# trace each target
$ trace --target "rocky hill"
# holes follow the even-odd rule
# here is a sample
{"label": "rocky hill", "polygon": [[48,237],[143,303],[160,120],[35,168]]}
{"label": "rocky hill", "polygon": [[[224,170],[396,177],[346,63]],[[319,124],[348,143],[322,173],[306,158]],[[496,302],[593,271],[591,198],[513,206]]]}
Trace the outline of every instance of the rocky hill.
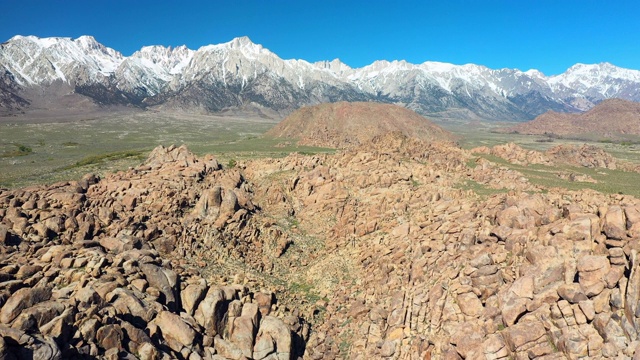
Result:
{"label": "rocky hill", "polygon": [[[156,148],[141,166],[100,178],[88,175],[77,181],[0,191],[0,354],[5,358],[70,359],[74,358],[207,359],[416,359],[605,358],[630,359],[640,354],[639,332],[640,268],[637,252],[640,245],[640,201],[630,196],[542,188],[529,182],[524,175],[474,155],[449,143],[426,142],[397,133],[383,135],[334,155],[293,155],[283,158],[239,161],[234,168],[223,167],[212,157],[197,158],[184,147]],[[469,181],[498,192],[484,198],[460,186]]]}
{"label": "rocky hill", "polygon": [[502,120],[528,120],[549,110],[571,112],[587,110],[602,100],[617,97],[640,102],[640,71],[620,68],[608,63],[574,65],[563,74],[547,76],[536,70],[492,69],[473,64],[459,65],[435,62],[412,64],[405,61],[377,61],[361,68],[352,68],[338,60],[310,63],[303,60],[285,60],[244,36],[222,44],[204,46],[196,50],[181,47],[146,46],[128,57],[101,44],[89,35],[76,38],[42,38],[18,35],[0,45],[0,115],[18,114],[22,111],[65,109],[81,112],[86,108],[121,106],[194,112],[249,111],[279,117],[305,105],[341,101],[373,101],[400,104],[421,114],[446,118]]}
{"label": "rocky hill", "polygon": [[451,141],[455,139],[451,133],[434,124],[427,119],[410,110],[396,105],[368,102],[340,103],[328,103],[302,108],[294,112],[266,133],[266,136],[280,138],[297,139],[299,144],[335,148],[344,148],[358,146],[376,137],[389,132],[398,132],[408,137],[413,137],[427,141],[439,140],[444,141]]}
{"label": "rocky hill", "polygon": [[532,121],[517,125],[506,130],[525,134],[548,135],[572,138],[588,137],[618,139],[631,135],[640,137],[640,103],[619,99],[610,99],[602,102],[590,110],[579,114],[572,114],[560,113],[551,111],[541,115]]}

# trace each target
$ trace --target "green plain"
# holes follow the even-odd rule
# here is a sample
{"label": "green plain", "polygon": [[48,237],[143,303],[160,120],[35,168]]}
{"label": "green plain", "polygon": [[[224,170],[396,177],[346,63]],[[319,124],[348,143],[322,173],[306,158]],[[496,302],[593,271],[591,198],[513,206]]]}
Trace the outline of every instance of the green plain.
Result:
{"label": "green plain", "polygon": [[[212,154],[223,164],[231,167],[243,160],[261,157],[282,157],[293,152],[306,154],[333,153],[333,149],[296,145],[294,140],[268,138],[261,135],[276,124],[277,120],[259,117],[190,115],[147,111],[127,114],[120,113],[86,120],[49,123],[28,123],[13,119],[0,119],[0,187],[15,187],[77,179],[86,173],[102,174],[120,170],[140,164],[154,147],[185,144],[197,155]],[[560,187],[574,190],[588,188],[607,193],[619,193],[640,196],[640,173],[616,170],[583,168],[563,165],[553,167],[541,165],[515,165],[495,156],[475,154],[499,165],[522,173],[530,182],[547,188]],[[559,144],[581,145],[586,141],[555,139],[546,137],[499,133],[495,131],[497,127],[512,125],[507,122],[462,124],[458,122],[439,122],[445,127],[459,136],[459,145],[466,149],[514,142],[525,149],[544,151]],[[619,159],[640,164],[640,145],[631,142],[591,141]],[[506,190],[494,189],[472,181],[459,184],[459,188],[470,190],[484,196]],[[570,181],[559,176],[567,174],[588,175],[597,183]]]}

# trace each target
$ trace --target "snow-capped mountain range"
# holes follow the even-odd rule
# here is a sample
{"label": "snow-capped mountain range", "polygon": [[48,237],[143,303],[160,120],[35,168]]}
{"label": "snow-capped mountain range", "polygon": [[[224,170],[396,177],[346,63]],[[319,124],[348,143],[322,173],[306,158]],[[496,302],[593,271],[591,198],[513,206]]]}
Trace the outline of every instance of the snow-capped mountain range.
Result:
{"label": "snow-capped mountain range", "polygon": [[59,99],[64,105],[79,100],[99,106],[121,105],[134,107],[206,112],[217,112],[238,109],[268,109],[285,114],[301,106],[334,101],[374,101],[398,103],[425,115],[456,118],[477,118],[495,120],[527,120],[549,110],[573,112],[587,110],[606,98],[620,98],[640,102],[640,71],[620,68],[608,63],[590,65],[576,64],[561,75],[547,76],[536,70],[494,69],[472,64],[461,65],[433,62],[414,64],[403,61],[378,61],[361,68],[352,68],[337,60],[312,63],[302,60],[285,60],[244,36],[226,43],[206,46],[194,51],[185,47],[146,46],[128,57],[99,43],[91,35],[77,38],[40,38],[32,36],[16,36],[0,45],[0,112],[7,113],[54,106]]}

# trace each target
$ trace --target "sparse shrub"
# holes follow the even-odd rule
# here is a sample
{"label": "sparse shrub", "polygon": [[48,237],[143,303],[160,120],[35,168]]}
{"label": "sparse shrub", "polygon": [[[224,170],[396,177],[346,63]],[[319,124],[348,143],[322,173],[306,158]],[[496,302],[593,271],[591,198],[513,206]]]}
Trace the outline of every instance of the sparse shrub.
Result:
{"label": "sparse shrub", "polygon": [[230,159],[228,162],[228,163],[227,167],[229,168],[233,168],[237,165],[237,161],[234,159]]}
{"label": "sparse shrub", "polygon": [[15,145],[17,149],[13,151],[11,151],[5,152],[0,154],[0,157],[12,157],[23,156],[31,154],[33,152],[32,148],[22,144],[13,144]]}
{"label": "sparse shrub", "polygon": [[144,151],[138,150],[132,150],[126,151],[116,152],[98,155],[89,156],[76,162],[75,164],[64,167],[63,169],[66,170],[89,165],[100,164],[107,161],[112,161],[124,159],[129,158],[135,158],[142,159]]}
{"label": "sparse shrub", "polygon": [[32,148],[25,146],[27,145],[18,144],[18,150],[19,152],[24,154],[28,154],[33,152]]}

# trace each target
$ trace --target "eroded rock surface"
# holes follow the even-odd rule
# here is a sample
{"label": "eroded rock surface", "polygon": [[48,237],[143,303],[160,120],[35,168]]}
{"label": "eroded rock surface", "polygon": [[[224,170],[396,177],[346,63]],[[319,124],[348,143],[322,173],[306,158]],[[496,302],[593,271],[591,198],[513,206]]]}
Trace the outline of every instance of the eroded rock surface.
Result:
{"label": "eroded rock surface", "polygon": [[[272,322],[293,314],[287,310],[278,310],[274,317],[262,317],[257,313],[259,297],[253,295],[258,291],[240,283],[233,284],[223,278],[234,274],[204,277],[205,262],[201,253],[213,253],[210,248],[218,246],[227,254],[227,240],[241,237],[248,243],[256,240],[255,229],[246,228],[246,221],[256,210],[250,202],[247,185],[239,171],[223,170],[213,158],[198,159],[185,148],[158,148],[152,152],[148,160],[138,168],[97,179],[90,175],[78,182],[62,183],[0,193],[0,215],[5,243],[2,248],[0,276],[0,331],[3,358],[20,358],[59,359],[97,357],[101,358],[182,359],[220,358],[219,343],[229,341],[252,356],[255,344],[254,337],[233,336],[234,314],[230,313],[231,306],[245,312],[251,320],[251,332],[272,331]],[[308,324],[296,316],[297,329],[293,330],[286,326],[281,331],[287,333],[289,341],[279,340],[267,351],[258,346],[262,358],[284,354],[302,356],[304,349],[290,342],[293,336],[306,340]],[[210,201],[202,194],[220,194],[220,202]],[[209,294],[223,294],[212,302]],[[205,314],[206,318],[200,322],[198,314]]]}
{"label": "eroded rock surface", "polygon": [[[183,147],[157,148],[141,166],[104,177],[0,192],[0,354],[6,358],[32,356],[40,358],[246,359],[415,359],[604,358],[629,359],[640,356],[640,278],[638,266],[640,201],[630,196],[550,189],[543,193],[518,172],[501,167],[450,144],[426,143],[395,133],[375,138],[367,143],[332,155],[290,155],[284,158],[247,160],[228,170],[211,157],[196,158]],[[481,197],[459,185],[468,180],[499,191],[494,195]],[[548,161],[536,154],[513,157],[514,161]]]}

